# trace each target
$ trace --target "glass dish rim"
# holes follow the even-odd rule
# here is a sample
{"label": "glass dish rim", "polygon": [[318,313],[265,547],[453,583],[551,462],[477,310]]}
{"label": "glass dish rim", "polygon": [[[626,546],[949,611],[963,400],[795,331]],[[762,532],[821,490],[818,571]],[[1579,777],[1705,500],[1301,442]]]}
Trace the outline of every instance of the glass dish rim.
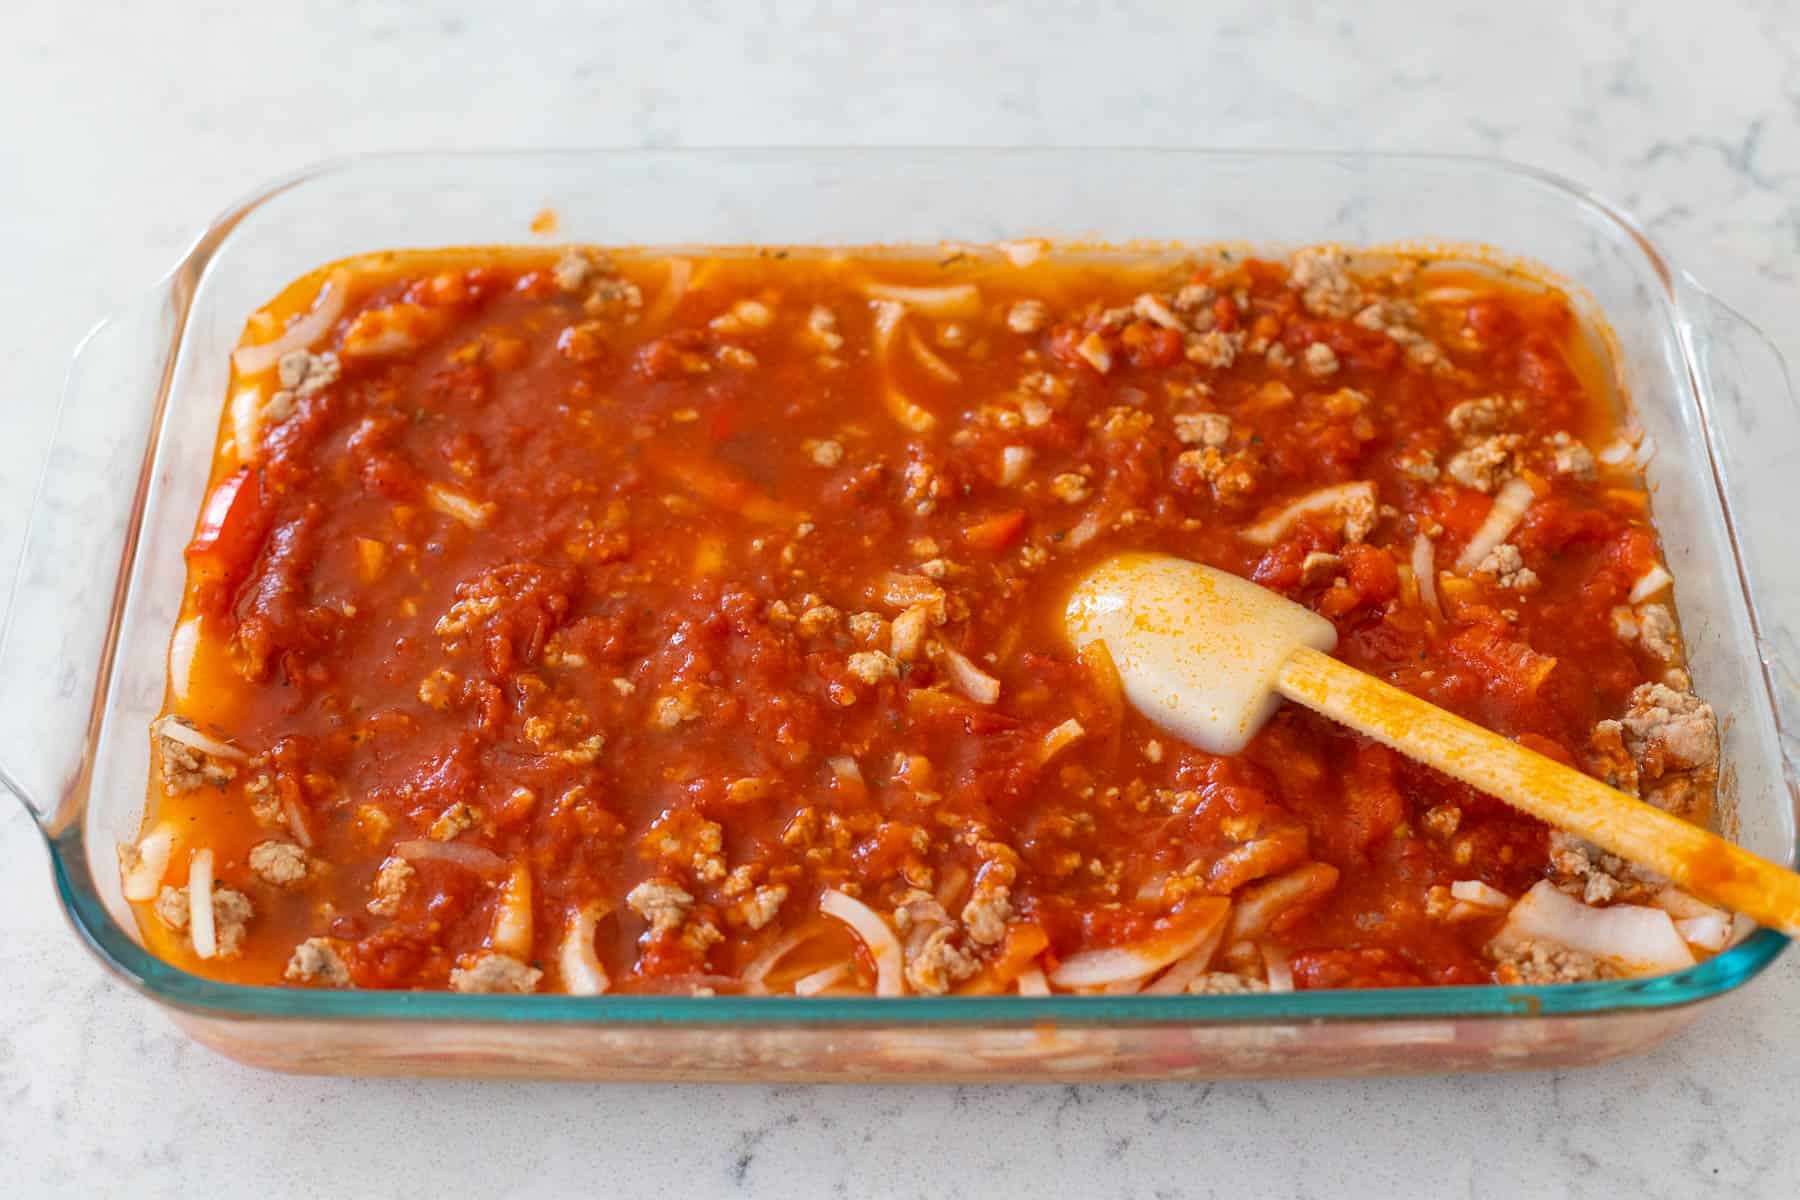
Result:
{"label": "glass dish rim", "polygon": [[[1742,986],[1777,957],[1790,940],[1778,931],[1760,927],[1747,940],[1692,968],[1650,978],[1533,986],[1482,985],[1220,996],[1019,996],[871,998],[631,995],[471,995],[432,991],[332,991],[233,984],[206,979],[156,957],[120,926],[91,887],[81,819],[46,834],[59,899],[79,937],[107,968],[145,995],[184,1011],[218,1018],[458,1023],[716,1026],[759,1028],[822,1026],[1025,1026],[1056,1022],[1085,1026],[1289,1024],[1299,1022],[1573,1017],[1666,1009],[1698,1003]],[[154,447],[166,412],[173,360],[186,338],[197,284],[237,225],[269,201],[308,182],[365,167],[391,164],[595,158],[785,157],[901,159],[907,156],[1058,156],[1076,160],[1139,154],[1215,159],[1282,160],[1371,165],[1453,166],[1513,177],[1563,197],[1625,233],[1661,282],[1656,319],[1673,332],[1697,398],[1703,394],[1691,344],[1683,334],[1680,273],[1630,217],[1579,184],[1550,171],[1489,156],[1407,152],[1135,146],[764,146],[542,148],[376,152],[334,157],[282,175],[248,192],[208,225],[151,291],[167,290],[175,307],[143,471],[156,469]],[[1715,489],[1725,494],[1708,422],[1703,419]],[[1726,504],[1723,518],[1742,575],[1738,538]],[[141,528],[146,497],[138,491],[129,528]],[[1754,627],[1758,621],[1747,585],[1741,591]],[[124,585],[135,576],[135,537],[125,547],[133,559]],[[107,660],[95,687],[110,680],[114,664]]]}

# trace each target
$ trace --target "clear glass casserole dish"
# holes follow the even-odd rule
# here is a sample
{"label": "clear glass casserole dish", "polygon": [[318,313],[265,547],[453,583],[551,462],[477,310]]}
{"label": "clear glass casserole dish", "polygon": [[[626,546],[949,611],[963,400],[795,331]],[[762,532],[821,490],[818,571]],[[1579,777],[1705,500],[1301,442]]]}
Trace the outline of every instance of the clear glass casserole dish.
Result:
{"label": "clear glass casserole dish", "polygon": [[108,967],[159,1004],[197,1040],[250,1064],[297,1071],[678,1079],[1102,1079],[1468,1070],[1589,1063],[1647,1048],[1765,967],[1787,942],[1767,929],[1693,969],[1655,978],[1544,987],[1480,987],[1249,995],[859,999],[508,996],[269,989],[208,982],[157,959],[142,946],[120,892],[113,848],[137,830],[149,757],[145,729],[162,702],[167,637],[181,599],[183,564],[242,319],[289,280],[327,261],[374,249],[523,242],[535,212],[557,213],[556,240],[629,245],[930,243],[1036,237],[1114,241],[1486,245],[1524,256],[1561,279],[1610,333],[1619,386],[1656,451],[1647,469],[1698,690],[1723,716],[1725,832],[1775,862],[1795,861],[1795,771],[1785,746],[1775,646],[1794,647],[1765,602],[1794,581],[1779,513],[1758,509],[1743,484],[1800,440],[1783,362],[1763,337],[1661,257],[1627,218],[1562,182],[1501,163],[1452,158],[1129,150],[714,150],[382,157],[321,167],[277,184],[222,216],[161,285],[90,335],[76,355],[0,649],[0,776],[37,816],[49,841],[60,898],[76,929]]}

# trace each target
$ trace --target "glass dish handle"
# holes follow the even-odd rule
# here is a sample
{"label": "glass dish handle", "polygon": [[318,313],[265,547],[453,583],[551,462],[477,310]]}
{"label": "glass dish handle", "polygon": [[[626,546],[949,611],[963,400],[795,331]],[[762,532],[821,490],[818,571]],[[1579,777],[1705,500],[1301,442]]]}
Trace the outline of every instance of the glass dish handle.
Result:
{"label": "glass dish handle", "polygon": [[0,783],[17,795],[50,832],[56,834],[82,795],[116,642],[120,599],[137,541],[138,519],[150,481],[146,466],[151,430],[159,420],[179,317],[180,283],[173,275],[125,310],[97,325],[79,345],[68,372],[50,447],[31,512],[0,639],[0,763]]}
{"label": "glass dish handle", "polygon": [[1699,372],[1695,382],[1712,437],[1710,449],[1723,486],[1733,531],[1748,577],[1745,581],[1756,626],[1758,651],[1772,684],[1783,735],[1783,750],[1789,780],[1800,778],[1800,655],[1795,621],[1800,618],[1800,553],[1796,553],[1795,519],[1781,489],[1800,479],[1800,415],[1786,362],[1771,338],[1690,276],[1682,276],[1683,336]]}

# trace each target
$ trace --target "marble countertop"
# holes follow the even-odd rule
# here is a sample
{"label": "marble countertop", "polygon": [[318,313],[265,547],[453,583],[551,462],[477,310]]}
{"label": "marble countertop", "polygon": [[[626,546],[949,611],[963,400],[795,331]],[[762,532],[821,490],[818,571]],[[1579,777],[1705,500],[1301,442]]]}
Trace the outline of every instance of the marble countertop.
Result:
{"label": "marble countertop", "polygon": [[[385,148],[793,143],[1140,144],[1418,149],[1498,155],[1565,173],[1635,212],[1666,248],[1772,332],[1799,364],[1800,23],[1785,0],[1468,4],[1363,3],[1336,17],[1319,4],[1065,4],[1027,20],[995,6],[922,2],[848,17],[828,6],[666,3],[635,14],[587,4],[321,2],[274,7],[176,0],[158,6],[15,5],[0,50],[0,321],[9,338],[0,439],[0,562],[13,563],[68,354],[89,324],[161,274],[210,216],[266,178],[327,156]],[[1512,1077],[997,1089],[510,1085],[285,1078],[245,1070],[193,1046],[85,954],[55,909],[43,845],[18,806],[0,803],[0,1190],[12,1195],[159,1195],[544,1194],[1079,1196],[1790,1196],[1799,1177],[1800,956],[1792,955],[1647,1058],[1589,1071]]]}

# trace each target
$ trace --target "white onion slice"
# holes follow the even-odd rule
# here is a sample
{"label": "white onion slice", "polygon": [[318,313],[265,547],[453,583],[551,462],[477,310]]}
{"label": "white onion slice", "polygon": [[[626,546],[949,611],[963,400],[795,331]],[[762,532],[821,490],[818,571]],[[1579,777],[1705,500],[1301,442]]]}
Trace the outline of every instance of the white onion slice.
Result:
{"label": "white onion slice", "polygon": [[793,986],[795,994],[805,996],[815,995],[829,988],[838,982],[849,972],[850,964],[846,962],[841,962],[811,973],[796,980]]}
{"label": "white onion slice", "polygon": [[254,460],[260,445],[261,411],[264,399],[262,388],[255,386],[250,386],[239,390],[231,398],[229,408],[237,459],[242,464],[249,464]]}
{"label": "white onion slice", "polygon": [[796,929],[784,932],[761,950],[743,970],[741,976],[743,982],[754,990],[765,990],[764,983],[766,976],[784,957],[813,935],[814,930]]}
{"label": "white onion slice", "polygon": [[1620,438],[1610,443],[1597,452],[1596,457],[1599,462],[1611,466],[1622,465],[1632,457],[1633,449],[1632,444]]}
{"label": "white onion slice", "polygon": [[1281,875],[1258,882],[1243,889],[1236,898],[1227,935],[1232,942],[1255,939],[1267,930],[1290,907],[1316,892],[1322,892],[1336,885],[1338,870],[1328,864],[1314,862],[1298,867]]}
{"label": "white onion slice", "polygon": [[909,330],[907,339],[908,345],[915,359],[927,372],[943,382],[952,384],[961,383],[960,373],[944,359],[929,347],[918,335],[916,331]]}
{"label": "white onion slice", "polygon": [[1651,904],[1667,912],[1676,920],[1698,917],[1729,917],[1725,911],[1705,903],[1675,887],[1671,886],[1665,888],[1650,900]]}
{"label": "white onion slice", "polygon": [[1000,681],[982,671],[969,659],[944,642],[940,641],[935,644],[942,657],[953,685],[968,699],[984,705],[992,705],[999,699],[1001,688]]}
{"label": "white onion slice", "polygon": [[481,502],[455,489],[433,482],[426,485],[426,500],[431,508],[472,528],[480,528],[491,518],[496,506],[490,502]]}
{"label": "white onion slice", "polygon": [[483,872],[498,871],[506,866],[506,860],[491,850],[459,842],[442,842],[431,839],[412,839],[396,843],[392,849],[395,854],[410,861],[436,860]]}
{"label": "white onion slice", "polygon": [[1033,965],[1020,972],[1015,981],[1018,994],[1028,996],[1047,996],[1051,994],[1049,984],[1041,968]]}
{"label": "white onion slice", "polygon": [[1145,994],[1182,994],[1196,977],[1208,970],[1224,937],[1228,922],[1222,918],[1214,926],[1208,936],[1188,954],[1174,963],[1144,989]]}
{"label": "white onion slice", "polygon": [[1047,732],[1038,750],[1037,759],[1040,765],[1046,763],[1064,749],[1084,737],[1086,732],[1079,720],[1071,718],[1061,723]]}
{"label": "white onion slice", "polygon": [[1660,592],[1673,582],[1670,573],[1659,563],[1651,568],[1635,582],[1629,594],[1629,599],[1632,604],[1639,604]]}
{"label": "white onion slice", "polygon": [[212,737],[187,724],[173,716],[167,716],[157,721],[153,727],[156,733],[206,755],[233,761],[245,761],[248,756],[244,751],[228,743]]}
{"label": "white onion slice", "polygon": [[498,901],[490,937],[491,949],[522,960],[530,960],[533,941],[532,878],[529,869],[522,863],[516,863]]}
{"label": "white onion slice", "polygon": [[121,847],[121,862],[131,855],[131,866],[122,874],[122,893],[127,900],[145,902],[156,899],[173,851],[174,832],[167,824],[159,824],[132,846]]}
{"label": "white onion slice", "polygon": [[216,956],[218,948],[213,904],[214,892],[214,856],[211,849],[203,848],[195,852],[191,858],[188,885],[189,919],[191,941],[196,954],[203,959],[210,959]]}
{"label": "white onion slice", "polygon": [[1480,880],[1457,880],[1450,885],[1450,893],[1454,899],[1478,906],[1492,909],[1503,910],[1510,908],[1513,902],[1511,897]]}
{"label": "white onion slice", "polygon": [[1294,981],[1289,957],[1284,949],[1265,943],[1260,947],[1265,966],[1266,980],[1270,993],[1285,993],[1294,991]]}
{"label": "white onion slice", "polygon": [[1051,244],[1041,239],[1025,239],[995,243],[995,248],[1001,252],[1015,268],[1024,268],[1033,265],[1049,252]]}
{"label": "white onion slice", "polygon": [[594,942],[598,921],[609,912],[608,906],[597,902],[584,905],[572,914],[558,957],[561,980],[565,992],[572,995],[597,995],[605,993],[610,988],[610,979],[596,953]]}
{"label": "white onion slice", "polygon": [[295,841],[304,849],[312,849],[313,841],[297,796],[290,792],[284,795],[282,804],[284,820]]}
{"label": "white onion slice", "polygon": [[293,351],[307,349],[328,333],[344,311],[349,276],[346,271],[333,272],[322,287],[312,309],[294,322],[280,335],[272,341],[254,346],[241,346],[232,353],[233,365],[241,375],[254,375],[274,367],[284,355]]}
{"label": "white onion slice", "polygon": [[1604,959],[1629,974],[1649,974],[1692,966],[1695,960],[1668,914],[1660,909],[1631,905],[1592,908],[1568,896],[1547,880],[1538,882],[1513,908],[1497,938],[1502,944],[1525,937],[1552,942]]}
{"label": "white onion slice", "polygon": [[1717,952],[1723,949],[1729,940],[1732,929],[1731,918],[1723,914],[1678,919],[1674,923],[1677,931],[1686,943],[1711,952]]}
{"label": "white onion slice", "polygon": [[655,324],[669,317],[680,303],[691,283],[693,272],[693,263],[687,258],[675,258],[670,260],[664,286],[651,306],[645,311],[643,319],[645,324]]}
{"label": "white onion slice", "polygon": [[1274,545],[1295,523],[1306,517],[1345,508],[1353,504],[1373,507],[1375,503],[1375,486],[1367,481],[1355,481],[1321,488],[1294,499],[1276,513],[1244,530],[1242,536],[1254,544],[1264,546]]}
{"label": "white onion slice", "polygon": [[902,304],[884,300],[876,303],[874,323],[874,352],[884,377],[882,390],[885,407],[898,423],[915,433],[924,433],[934,428],[937,422],[936,416],[916,404],[893,383],[891,376],[891,351],[895,333],[907,310]]}
{"label": "white onion slice", "polygon": [[1477,292],[1465,286],[1441,285],[1423,291],[1419,297],[1422,302],[1431,305],[1444,305],[1464,303],[1474,298]]}
{"label": "white onion slice", "polygon": [[846,924],[858,935],[874,961],[877,973],[877,996],[894,997],[905,994],[900,943],[886,921],[862,902],[836,889],[828,889],[821,894],[820,911]]}
{"label": "white onion slice", "polygon": [[1415,536],[1411,554],[1411,564],[1423,605],[1433,615],[1442,615],[1436,587],[1435,543],[1421,532]]}
{"label": "white onion slice", "polygon": [[1484,520],[1456,561],[1455,570],[1460,575],[1468,575],[1513,531],[1530,507],[1535,497],[1530,485],[1522,478],[1514,477],[1503,484]]}
{"label": "white onion slice", "polygon": [[946,317],[953,316],[970,317],[978,314],[981,306],[980,292],[976,285],[968,283],[935,287],[920,287],[868,282],[861,289],[865,295],[880,302],[904,306],[933,316]]}
{"label": "white onion slice", "polygon": [[192,688],[192,668],[198,653],[201,630],[199,617],[192,617],[177,624],[171,640],[169,652],[169,681],[171,693],[178,704],[184,704],[189,700]]}
{"label": "white onion slice", "polygon": [[1167,935],[1136,945],[1117,946],[1079,952],[1063,960],[1048,976],[1051,983],[1063,988],[1101,987],[1124,980],[1140,980],[1184,958],[1201,946],[1221,926],[1227,908],[1221,904],[1214,919],[1175,935]]}

